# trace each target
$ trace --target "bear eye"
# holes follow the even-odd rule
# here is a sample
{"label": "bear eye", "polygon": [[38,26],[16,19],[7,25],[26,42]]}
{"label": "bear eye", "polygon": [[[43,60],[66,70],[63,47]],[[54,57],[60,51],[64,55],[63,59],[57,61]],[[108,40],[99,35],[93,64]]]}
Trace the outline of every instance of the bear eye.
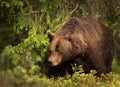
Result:
{"label": "bear eye", "polygon": [[56,52],[59,52],[57,53],[62,54],[61,50],[59,49],[61,48],[56,48]]}
{"label": "bear eye", "polygon": [[56,50],[58,53],[60,51],[59,47],[59,43],[58,45],[57,43],[55,51]]}
{"label": "bear eye", "polygon": [[57,50],[55,51],[60,52],[60,49],[58,48],[55,49]]}

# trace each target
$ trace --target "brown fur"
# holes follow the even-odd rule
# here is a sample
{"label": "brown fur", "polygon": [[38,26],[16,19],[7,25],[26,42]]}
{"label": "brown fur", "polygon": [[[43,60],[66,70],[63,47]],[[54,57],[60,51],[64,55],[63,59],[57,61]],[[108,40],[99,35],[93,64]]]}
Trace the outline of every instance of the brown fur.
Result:
{"label": "brown fur", "polygon": [[114,43],[113,38],[111,33],[104,25],[97,21],[93,19],[87,18],[80,18],[82,19],[76,18],[71,18],[69,21],[64,24],[64,26],[53,36],[49,31],[48,35],[51,41],[50,48],[50,55],[48,59],[49,63],[50,63],[49,70],[48,72],[51,77],[51,75],[56,76],[64,76],[66,73],[67,72],[71,74],[72,74],[72,71],[71,64],[75,63],[78,65],[83,65],[83,69],[84,69],[86,74],[87,73],[92,69],[95,69],[98,73],[98,75],[103,73],[105,74],[110,72],[112,64],[114,51]]}

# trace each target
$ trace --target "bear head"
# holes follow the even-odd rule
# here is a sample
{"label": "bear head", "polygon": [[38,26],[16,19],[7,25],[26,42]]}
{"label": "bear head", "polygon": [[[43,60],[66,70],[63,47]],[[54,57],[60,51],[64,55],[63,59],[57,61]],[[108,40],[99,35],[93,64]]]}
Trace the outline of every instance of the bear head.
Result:
{"label": "bear head", "polygon": [[66,34],[66,36],[58,35],[54,35],[50,32],[48,32],[48,36],[50,40],[50,44],[49,53],[48,61],[51,67],[52,66],[56,66],[62,64],[64,62],[68,61],[72,59],[72,45],[70,41],[70,40]]}

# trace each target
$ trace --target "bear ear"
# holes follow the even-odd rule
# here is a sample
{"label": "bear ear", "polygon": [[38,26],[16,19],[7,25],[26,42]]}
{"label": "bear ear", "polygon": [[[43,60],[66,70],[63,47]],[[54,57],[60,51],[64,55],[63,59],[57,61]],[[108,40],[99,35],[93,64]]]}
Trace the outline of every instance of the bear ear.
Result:
{"label": "bear ear", "polygon": [[55,34],[51,33],[50,29],[49,31],[47,31],[48,38],[50,39],[50,43],[53,39],[54,37],[54,35]]}

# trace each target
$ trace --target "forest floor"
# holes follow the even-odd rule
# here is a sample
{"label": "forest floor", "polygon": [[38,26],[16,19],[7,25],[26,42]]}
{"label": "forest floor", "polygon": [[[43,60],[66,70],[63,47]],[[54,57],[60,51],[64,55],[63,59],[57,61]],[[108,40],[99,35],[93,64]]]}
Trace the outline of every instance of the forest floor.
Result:
{"label": "forest floor", "polygon": [[79,74],[79,72],[76,72],[72,75],[74,76],[67,75],[63,78],[64,77],[59,77],[58,79],[50,78],[50,79],[44,76],[45,75],[38,74],[34,75],[30,73],[34,73],[32,71],[28,73],[26,70],[21,67],[17,67],[13,70],[0,71],[0,87],[120,87],[120,68],[119,70],[120,65],[115,61],[113,63],[113,68],[112,72],[106,75],[101,75],[103,76],[99,77],[94,76],[95,71],[91,71],[91,73],[89,74],[83,74],[85,73]]}

